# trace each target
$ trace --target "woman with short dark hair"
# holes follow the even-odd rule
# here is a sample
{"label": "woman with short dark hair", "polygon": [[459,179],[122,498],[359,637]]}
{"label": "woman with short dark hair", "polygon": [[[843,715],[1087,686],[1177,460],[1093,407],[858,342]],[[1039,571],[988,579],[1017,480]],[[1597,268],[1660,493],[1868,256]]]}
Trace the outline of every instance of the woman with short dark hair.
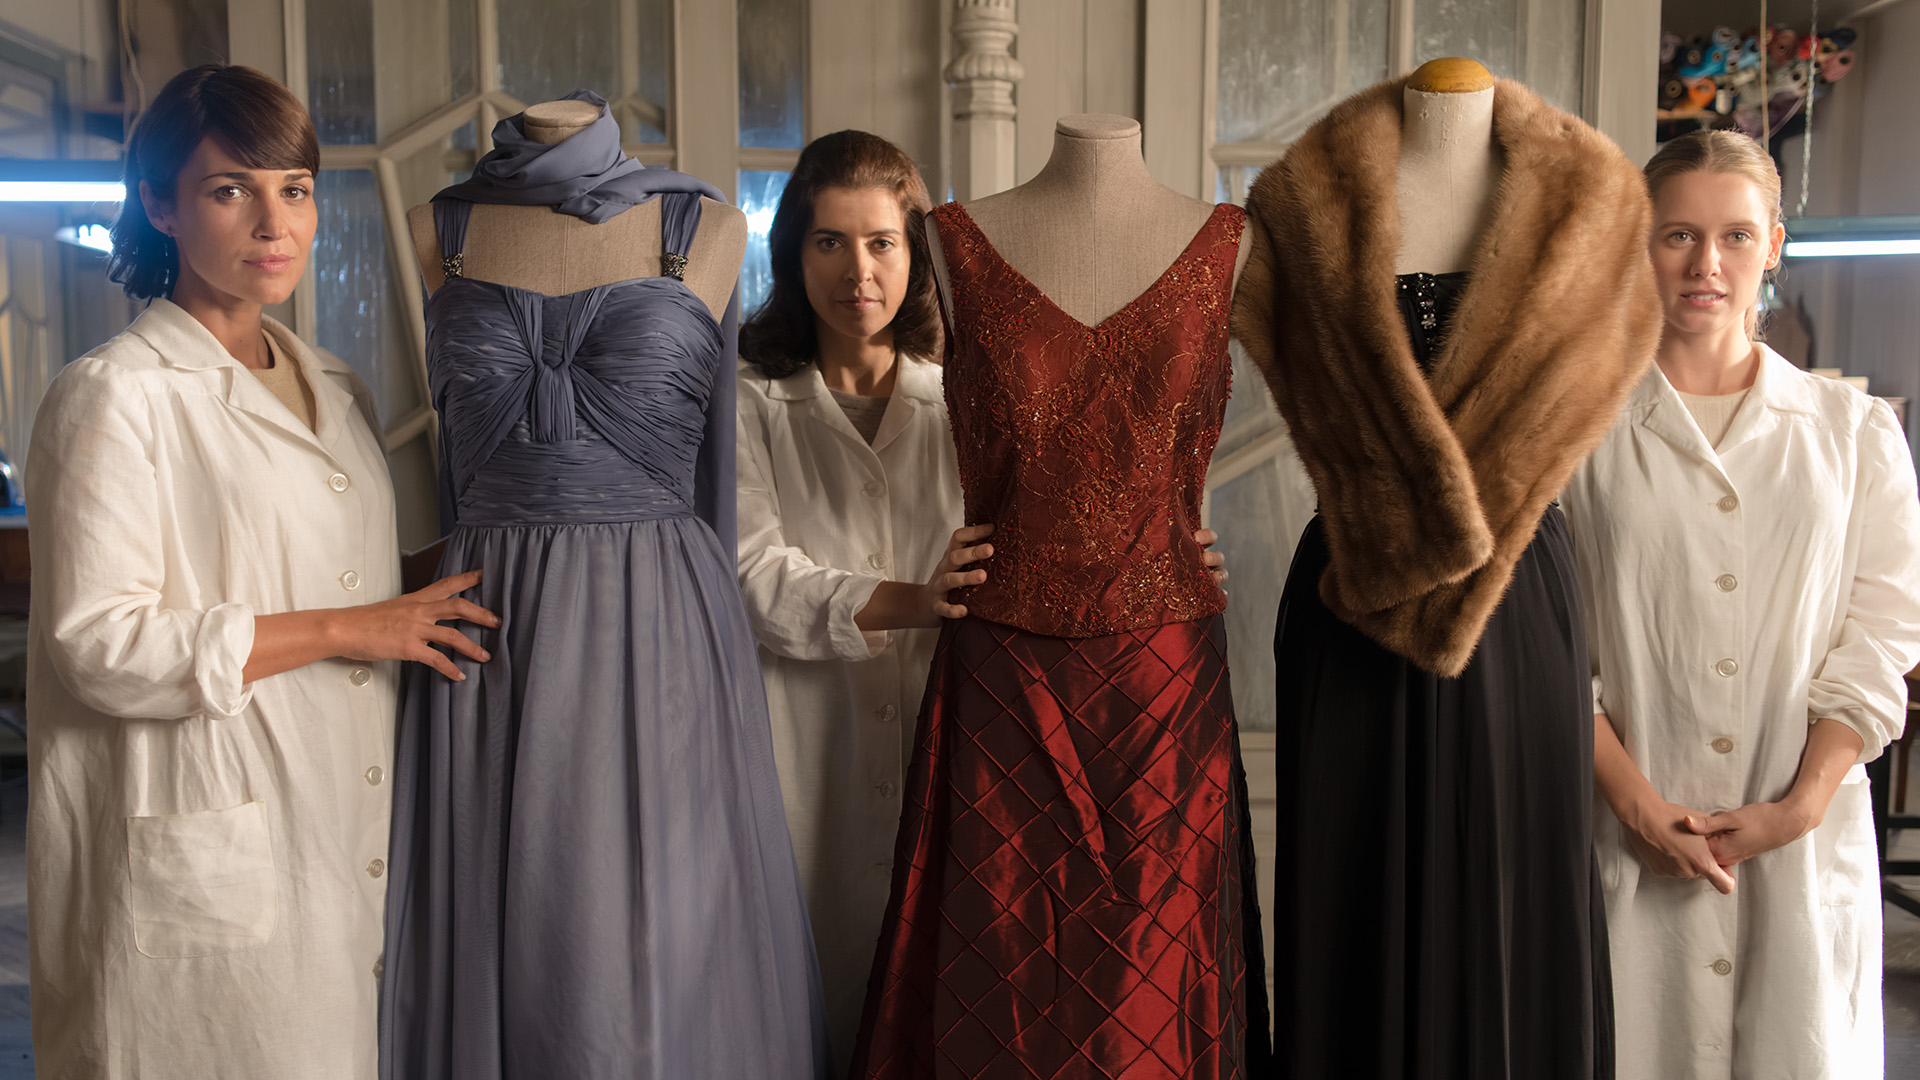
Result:
{"label": "woman with short dark hair", "polygon": [[478,581],[473,573],[400,597],[393,497],[369,391],[348,367],[261,313],[290,296],[304,269],[317,220],[312,194],[319,149],[309,117],[286,89],[251,68],[208,65],[179,74],[157,96],[131,135],[126,170],[129,193],[114,231],[111,276],[149,306],[124,333],[68,366],[51,385],[35,420],[29,489],[33,606],[29,652],[30,774],[28,849],[34,1044],[42,1075],[105,1078],[171,1076],[334,1080],[374,1075],[392,736],[399,660],[415,659],[460,678],[437,644],[479,658],[483,650],[441,620],[497,621],[455,594]]}

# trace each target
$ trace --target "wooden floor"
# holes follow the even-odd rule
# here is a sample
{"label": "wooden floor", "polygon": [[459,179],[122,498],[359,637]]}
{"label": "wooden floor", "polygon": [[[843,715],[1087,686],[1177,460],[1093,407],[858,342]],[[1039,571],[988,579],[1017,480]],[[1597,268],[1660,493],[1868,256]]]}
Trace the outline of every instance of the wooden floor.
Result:
{"label": "wooden floor", "polygon": [[[34,1075],[29,1026],[24,839],[24,790],[13,784],[0,791],[0,1080],[30,1080]],[[1885,951],[1885,1001],[1888,1078],[1920,1078],[1920,919],[1887,904]],[[1920,832],[1906,832],[1897,840],[1897,849],[1905,858],[1920,858]],[[1920,878],[1911,883],[1920,889]]]}

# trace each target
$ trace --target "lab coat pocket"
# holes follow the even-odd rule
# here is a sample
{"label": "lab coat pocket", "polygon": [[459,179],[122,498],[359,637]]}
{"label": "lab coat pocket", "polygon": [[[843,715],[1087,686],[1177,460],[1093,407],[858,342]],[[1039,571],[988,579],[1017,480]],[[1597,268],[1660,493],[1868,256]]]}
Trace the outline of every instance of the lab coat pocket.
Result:
{"label": "lab coat pocket", "polygon": [[277,923],[277,883],[264,803],[256,801],[226,809],[127,819],[130,872],[130,910],[136,947],[148,957],[169,958],[209,956],[257,947],[271,940]]}

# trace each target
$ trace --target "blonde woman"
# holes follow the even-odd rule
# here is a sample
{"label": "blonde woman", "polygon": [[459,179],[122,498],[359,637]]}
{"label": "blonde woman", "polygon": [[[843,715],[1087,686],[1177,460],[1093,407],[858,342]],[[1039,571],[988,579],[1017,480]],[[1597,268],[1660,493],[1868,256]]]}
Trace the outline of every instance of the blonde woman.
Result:
{"label": "blonde woman", "polygon": [[1754,339],[1754,310],[1762,278],[1781,258],[1780,181],[1766,152],[1739,133],[1709,132],[1670,141],[1646,167],[1655,209],[1650,247],[1666,321],[1658,358],[1603,445],[1577,474],[1565,497],[1580,562],[1596,685],[1595,786],[1609,813],[1596,815],[1596,848],[1608,909],[1620,1077],[1858,1079],[1882,1075],[1880,898],[1865,763],[1902,731],[1905,673],[1920,657],[1920,510],[1909,446],[1890,408],[1842,383],[1806,374]]}

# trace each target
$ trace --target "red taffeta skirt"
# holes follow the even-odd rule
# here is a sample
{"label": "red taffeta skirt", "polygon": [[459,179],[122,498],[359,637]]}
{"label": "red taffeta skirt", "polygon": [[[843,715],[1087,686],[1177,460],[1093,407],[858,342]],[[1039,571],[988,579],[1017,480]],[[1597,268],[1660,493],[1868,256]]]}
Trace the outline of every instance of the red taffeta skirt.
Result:
{"label": "red taffeta skirt", "polygon": [[[1221,619],[1217,617],[1090,638],[1053,638],[970,617],[946,625],[935,656],[908,782],[889,902],[866,1001],[852,1076],[872,1080],[914,1078],[1238,1078],[1248,1076],[1250,1038],[1266,1059],[1265,1011],[1244,793]],[[1246,993],[1257,992],[1251,1028]]]}

